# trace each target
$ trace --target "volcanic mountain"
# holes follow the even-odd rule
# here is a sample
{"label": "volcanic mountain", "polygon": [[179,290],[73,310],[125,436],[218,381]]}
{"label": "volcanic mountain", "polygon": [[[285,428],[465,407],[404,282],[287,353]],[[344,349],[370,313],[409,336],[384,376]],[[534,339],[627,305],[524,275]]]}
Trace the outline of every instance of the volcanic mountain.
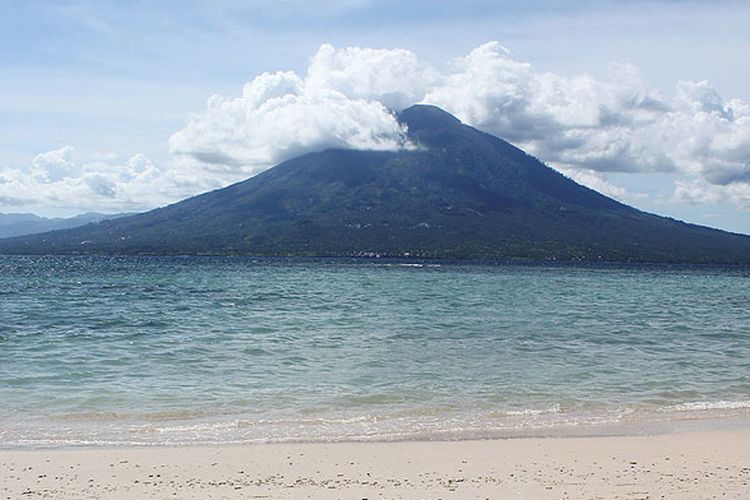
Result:
{"label": "volcanic mountain", "polygon": [[0,240],[0,254],[181,254],[351,256],[377,256],[441,258],[635,261],[721,263],[750,262],[750,237],[694,225],[639,211],[578,184],[501,139],[469,127],[437,107],[417,105],[400,112],[397,118],[407,126],[409,138],[417,148],[391,152],[333,149],[296,157],[245,181],[142,214],[66,230]]}

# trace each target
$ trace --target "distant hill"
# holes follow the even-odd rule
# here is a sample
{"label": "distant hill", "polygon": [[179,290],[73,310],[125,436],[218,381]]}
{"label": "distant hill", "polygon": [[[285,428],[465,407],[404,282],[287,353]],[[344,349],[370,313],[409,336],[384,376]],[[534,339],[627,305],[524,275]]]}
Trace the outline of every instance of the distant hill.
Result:
{"label": "distant hill", "polygon": [[433,258],[591,260],[717,263],[750,263],[750,237],[689,224],[639,211],[576,183],[503,140],[470,127],[438,108],[419,105],[400,112],[399,119],[408,126],[409,137],[420,146],[415,150],[392,152],[329,150],[291,159],[248,180],[145,213],[67,230],[0,241],[0,253],[116,254],[211,254],[349,256],[402,256]]}
{"label": "distant hill", "polygon": [[47,218],[27,213],[0,213],[0,238],[34,234],[57,230],[72,228],[108,219],[113,219],[133,214],[105,214],[93,212],[89,212],[72,217],[66,218]]}

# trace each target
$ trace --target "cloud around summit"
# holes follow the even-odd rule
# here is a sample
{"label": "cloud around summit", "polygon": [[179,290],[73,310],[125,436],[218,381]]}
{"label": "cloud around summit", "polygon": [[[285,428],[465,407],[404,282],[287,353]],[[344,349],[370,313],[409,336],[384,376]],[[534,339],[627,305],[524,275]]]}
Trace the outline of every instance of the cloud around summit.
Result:
{"label": "cloud around summit", "polygon": [[203,112],[191,118],[185,128],[174,134],[169,141],[170,152],[176,159],[222,170],[228,166],[244,175],[257,173],[273,165],[304,153],[331,148],[346,148],[380,150],[393,150],[409,147],[404,128],[395,119],[393,112],[407,107],[422,100],[426,89],[439,79],[437,72],[418,61],[416,54],[405,49],[337,48],[326,44],[313,56],[305,74],[300,76],[290,71],[263,73],[244,85],[241,96],[233,98],[212,96]]}
{"label": "cloud around summit", "polygon": [[251,176],[293,156],[329,148],[392,150],[413,147],[392,112],[420,102],[440,106],[468,124],[504,138],[582,182],[623,200],[628,193],[606,182],[607,173],[666,173],[675,176],[674,199],[689,203],[728,202],[750,209],[750,102],[722,97],[707,81],[678,81],[669,93],[649,86],[637,68],[626,64],[611,64],[607,77],[598,79],[586,74],[564,75],[539,71],[531,63],[520,60],[498,42],[489,42],[438,69],[420,60],[416,53],[405,49],[339,48],[323,44],[302,74],[289,71],[261,74],[247,82],[236,97],[211,96],[204,109],[190,117],[184,127],[169,138],[170,165],[157,167],[140,154],[126,161],[77,160],[71,146],[38,155],[29,168],[0,170],[0,200],[12,197],[61,203],[75,199],[105,200],[113,207],[154,206]]}
{"label": "cloud around summit", "polygon": [[434,104],[449,111],[468,124],[507,139],[554,166],[570,172],[604,173],[611,172],[668,173],[684,176],[717,192],[726,187],[727,200],[742,203],[750,194],[750,103],[737,99],[726,100],[706,81],[678,81],[671,95],[649,87],[637,68],[626,64],[612,63],[606,79],[597,79],[585,74],[569,76],[537,71],[532,64],[516,58],[498,42],[488,42],[450,64],[449,69],[442,72],[420,61],[415,53],[402,49],[335,48],[324,44],[311,61],[304,76],[288,72],[261,75],[245,85],[242,96],[232,99],[213,97],[204,112],[192,118],[188,125],[170,139],[170,152],[206,164],[214,161],[252,174],[299,153],[333,147],[395,149],[407,146],[404,133],[388,110],[398,110],[416,103]]}

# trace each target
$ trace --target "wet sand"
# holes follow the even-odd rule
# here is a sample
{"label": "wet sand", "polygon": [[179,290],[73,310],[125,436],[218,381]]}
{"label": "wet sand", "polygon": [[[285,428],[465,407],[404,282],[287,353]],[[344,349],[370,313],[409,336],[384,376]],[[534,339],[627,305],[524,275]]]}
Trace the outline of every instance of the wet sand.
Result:
{"label": "wet sand", "polygon": [[652,436],[530,438],[499,440],[431,442],[234,445],[196,447],[85,449],[17,451],[0,451],[0,498],[100,498],[104,499],[335,498],[355,499],[544,498],[556,499],[619,498],[635,499],[674,498],[683,499],[750,498],[750,428],[676,433]]}

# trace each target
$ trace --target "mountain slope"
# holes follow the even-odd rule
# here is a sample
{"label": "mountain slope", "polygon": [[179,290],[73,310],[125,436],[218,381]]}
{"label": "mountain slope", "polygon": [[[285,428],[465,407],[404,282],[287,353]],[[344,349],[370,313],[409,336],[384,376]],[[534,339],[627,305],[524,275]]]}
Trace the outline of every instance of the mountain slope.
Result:
{"label": "mountain slope", "polygon": [[112,219],[122,217],[130,214],[104,214],[93,212],[89,212],[72,217],[66,218],[47,218],[25,213],[0,213],[0,238],[4,238],[32,234],[71,228],[97,222],[106,219]]}
{"label": "mountain slope", "polygon": [[410,140],[419,146],[415,150],[392,152],[330,150],[294,158],[243,182],[143,214],[69,230],[0,241],[0,253],[236,254],[277,255],[379,255],[493,259],[517,258],[575,260],[702,262],[750,262],[750,237],[697,226],[641,212],[573,182],[507,142],[467,126],[437,107],[415,106],[400,113],[399,119],[408,125]]}

